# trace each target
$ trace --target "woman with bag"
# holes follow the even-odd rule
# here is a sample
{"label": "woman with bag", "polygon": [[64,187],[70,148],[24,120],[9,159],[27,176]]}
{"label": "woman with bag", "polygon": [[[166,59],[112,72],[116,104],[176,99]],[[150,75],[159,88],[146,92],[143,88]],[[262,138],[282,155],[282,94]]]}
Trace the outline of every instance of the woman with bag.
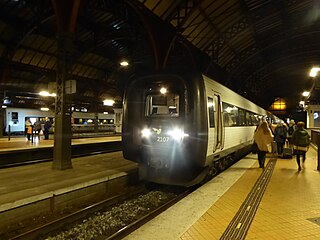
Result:
{"label": "woman with bag", "polygon": [[254,134],[254,140],[256,143],[258,147],[258,154],[259,168],[264,168],[265,159],[266,157],[266,153],[269,151],[268,146],[269,145],[270,146],[273,140],[273,136],[274,137],[269,127],[268,128],[268,123],[265,121],[258,126],[258,127],[255,133]]}
{"label": "woman with bag", "polygon": [[310,137],[308,133],[304,128],[305,124],[304,122],[298,122],[297,125],[297,129],[293,132],[292,137],[292,142],[294,146],[294,150],[296,155],[296,159],[298,166],[298,171],[302,170],[301,169],[300,160],[300,154],[302,157],[302,161],[304,164],[306,157],[306,153],[308,150],[310,142]]}
{"label": "woman with bag", "polygon": [[26,118],[25,123],[25,133],[27,137],[28,141],[30,141],[32,133],[32,124],[29,118]]}

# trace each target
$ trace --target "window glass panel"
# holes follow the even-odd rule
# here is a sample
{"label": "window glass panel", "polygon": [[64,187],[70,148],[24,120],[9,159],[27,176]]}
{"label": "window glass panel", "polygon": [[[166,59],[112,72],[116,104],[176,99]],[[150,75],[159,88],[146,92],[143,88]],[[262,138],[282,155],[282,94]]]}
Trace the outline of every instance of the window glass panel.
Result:
{"label": "window glass panel", "polygon": [[319,115],[320,117],[320,112],[319,111],[315,111],[313,116],[314,120],[314,127],[320,127],[320,120]]}
{"label": "window glass panel", "polygon": [[214,114],[215,108],[214,108],[215,106],[214,105],[213,98],[208,97],[208,108],[209,120],[210,128],[214,128],[215,127],[214,118]]}
{"label": "window glass panel", "polygon": [[179,115],[179,95],[174,93],[168,93],[164,95],[156,94],[151,94],[146,96],[145,116],[158,117],[164,116],[169,117],[178,117]]}
{"label": "window glass panel", "polygon": [[248,125],[246,123],[245,110],[241,109],[238,109],[239,123],[240,126],[243,126]]}
{"label": "window glass panel", "polygon": [[253,120],[254,117],[252,112],[246,111],[246,121],[248,126],[253,126],[254,124],[253,125],[254,118]]}
{"label": "window glass panel", "polygon": [[234,106],[223,102],[222,104],[223,110],[223,112],[224,126],[228,127],[233,126],[237,126],[238,124],[238,108]]}

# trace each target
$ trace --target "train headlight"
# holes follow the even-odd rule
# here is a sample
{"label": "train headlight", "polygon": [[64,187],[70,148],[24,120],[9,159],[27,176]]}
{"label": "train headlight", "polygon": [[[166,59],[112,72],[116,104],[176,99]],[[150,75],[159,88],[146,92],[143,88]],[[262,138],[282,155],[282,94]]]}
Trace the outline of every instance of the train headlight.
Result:
{"label": "train headlight", "polygon": [[149,137],[151,134],[151,130],[147,128],[144,128],[141,132],[142,137],[145,138],[149,138]]}
{"label": "train headlight", "polygon": [[179,129],[174,129],[170,131],[169,130],[168,135],[170,135],[174,140],[179,141],[180,141],[184,139],[184,137],[188,136],[188,134],[185,134],[183,130]]}

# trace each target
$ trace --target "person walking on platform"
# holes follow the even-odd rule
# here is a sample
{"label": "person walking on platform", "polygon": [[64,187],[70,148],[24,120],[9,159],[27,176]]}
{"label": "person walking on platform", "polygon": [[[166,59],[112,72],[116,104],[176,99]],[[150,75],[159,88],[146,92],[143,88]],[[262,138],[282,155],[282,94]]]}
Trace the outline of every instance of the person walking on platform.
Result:
{"label": "person walking on platform", "polygon": [[32,131],[32,124],[29,118],[26,118],[25,123],[25,133],[27,137],[28,141],[32,140],[31,139]]}
{"label": "person walking on platform", "polygon": [[302,170],[301,169],[300,158],[301,155],[302,157],[302,161],[304,164],[306,157],[306,153],[308,150],[310,143],[310,136],[306,130],[304,129],[305,123],[303,122],[298,122],[297,125],[297,129],[293,132],[292,137],[292,141],[296,155],[296,159],[298,167],[298,171]]}
{"label": "person walking on platform", "polygon": [[277,145],[277,149],[278,155],[279,156],[281,157],[283,153],[283,149],[287,136],[287,130],[286,126],[285,126],[283,121],[280,121],[274,131],[275,139]]}
{"label": "person walking on platform", "polygon": [[52,125],[48,117],[46,117],[44,125],[44,132],[43,130],[44,136],[44,140],[48,140],[49,139],[49,135],[50,129],[52,126]]}
{"label": "person walking on platform", "polygon": [[272,143],[273,139],[273,135],[269,127],[268,128],[268,123],[265,121],[263,121],[258,127],[255,133],[254,134],[254,139],[257,144],[258,148],[258,154],[259,168],[264,168],[266,154],[268,151],[268,145]]}
{"label": "person walking on platform", "polygon": [[287,137],[289,144],[289,146],[292,150],[293,146],[292,141],[292,136],[293,132],[297,129],[297,127],[294,120],[292,119],[291,119],[288,126]]}

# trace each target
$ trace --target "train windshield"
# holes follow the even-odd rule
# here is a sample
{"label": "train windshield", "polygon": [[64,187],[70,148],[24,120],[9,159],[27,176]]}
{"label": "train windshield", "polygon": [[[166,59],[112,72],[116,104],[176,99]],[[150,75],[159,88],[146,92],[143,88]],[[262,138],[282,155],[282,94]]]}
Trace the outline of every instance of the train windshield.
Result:
{"label": "train windshield", "polygon": [[146,98],[145,116],[156,117],[179,117],[179,94],[175,93],[167,93],[165,89],[161,89],[162,92],[147,95]]}

